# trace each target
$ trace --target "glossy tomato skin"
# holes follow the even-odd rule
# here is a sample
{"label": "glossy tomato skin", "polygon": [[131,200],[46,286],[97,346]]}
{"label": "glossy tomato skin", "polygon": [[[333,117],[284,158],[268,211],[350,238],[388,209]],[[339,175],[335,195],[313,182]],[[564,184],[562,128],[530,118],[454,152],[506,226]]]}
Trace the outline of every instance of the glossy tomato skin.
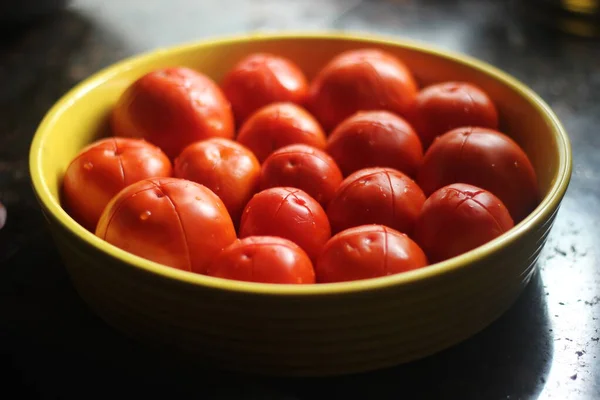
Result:
{"label": "glossy tomato skin", "polygon": [[277,102],[290,102],[304,105],[308,90],[308,83],[302,71],[290,59],[267,53],[256,53],[250,55],[238,62],[226,75],[221,83],[221,87],[232,105],[237,123],[241,124],[252,114],[260,108],[269,104]]}
{"label": "glossy tomato skin", "polygon": [[495,105],[488,95],[479,87],[471,83],[450,81],[432,85],[421,90],[417,95],[415,105],[410,118],[425,148],[431,144],[436,137],[456,128],[467,126],[475,126],[498,129],[498,115]]}
{"label": "glossy tomato skin", "polygon": [[264,190],[256,194],[247,205],[242,216],[239,233],[240,238],[252,236],[275,236],[289,239],[301,247],[308,255],[312,261],[316,260],[323,247],[331,236],[331,229],[325,212],[318,202],[300,189],[288,187],[277,187]]}
{"label": "glossy tomato skin", "polygon": [[443,187],[435,192],[427,199],[417,222],[414,235],[415,240],[424,250],[432,262],[439,262],[457,256],[482,245],[499,236],[513,227],[513,221],[507,209],[501,201],[491,193],[483,189],[468,184],[453,184]]}
{"label": "glossy tomato skin", "polygon": [[204,186],[190,181],[174,178],[153,178],[136,182],[122,190],[108,205],[101,217],[96,230],[97,236],[124,250],[144,258],[178,269],[203,274],[214,257],[235,240],[236,235],[233,223],[222,201],[210,190]]}
{"label": "glossy tomato skin", "polygon": [[277,237],[261,236],[251,236],[236,241],[228,247],[215,258],[207,270],[207,275],[221,278],[252,282],[282,284],[315,284],[315,272],[311,261],[306,253],[297,245],[289,240]]}
{"label": "glossy tomato skin", "polygon": [[167,156],[157,147],[142,140],[126,138],[105,138],[97,141],[84,148],[69,165],[64,176],[62,186],[62,203],[68,213],[79,223],[87,229],[93,232],[104,209],[111,199],[121,190],[127,186],[140,180],[153,177],[169,177],[172,173],[171,163]]}
{"label": "glossy tomato skin", "polygon": [[344,52],[333,58],[317,75],[309,87],[308,108],[317,118],[325,130],[329,132],[345,119],[358,111],[377,110],[387,110],[402,116],[408,114],[415,100],[418,89],[417,84],[412,74],[402,61],[390,54],[377,49],[359,49]]}
{"label": "glossy tomato skin", "polygon": [[209,77],[188,68],[177,67],[161,69],[148,73],[133,83],[120,98],[111,115],[111,124],[114,135],[119,136],[143,138],[159,146],[172,160],[188,145],[196,141],[213,137],[234,138],[235,126],[230,104],[218,86]]}
{"label": "glossy tomato skin", "polygon": [[254,152],[256,156],[261,163],[274,151],[282,147],[293,144],[305,144],[320,149],[324,149],[326,145],[326,137],[320,125],[313,116],[300,106],[290,103],[274,103],[261,108],[246,121],[239,130],[237,140]]}
{"label": "glossy tomato skin", "polygon": [[539,195],[536,174],[532,165],[524,151],[509,137],[497,131],[487,128],[465,127],[453,130],[439,137],[426,152],[423,163],[417,177],[417,181],[427,196],[444,186],[454,183],[466,183],[488,190],[498,197],[506,206],[516,222],[522,220],[537,206]]}
{"label": "glossy tomato skin", "polygon": [[417,184],[406,175],[396,170],[389,168],[376,167],[359,170],[346,178],[339,187],[334,197],[329,204],[327,211],[332,230],[336,233],[354,226],[373,224],[380,224],[410,235],[425,200],[425,196]]}
{"label": "glossy tomato skin", "polygon": [[284,147],[271,154],[262,165],[261,174],[261,189],[265,189],[280,186],[295,187],[304,191],[320,203],[323,207],[327,206],[343,179],[342,174],[335,162],[328,154],[323,151],[307,145],[299,144]]}
{"label": "glossy tomato skin", "polygon": [[326,283],[350,281],[380,277],[400,273],[425,267],[428,263],[427,258],[422,249],[411,239],[407,235],[382,225],[363,225],[345,230],[332,237],[325,246],[315,266],[318,283]]}
{"label": "glossy tomato skin", "polygon": [[186,147],[174,162],[174,177],[190,180],[206,186],[221,198],[234,222],[238,222],[242,211],[246,204],[258,189],[260,174],[260,164],[252,152],[242,145],[229,139],[214,138],[197,142]]}
{"label": "glossy tomato skin", "polygon": [[423,149],[419,138],[408,122],[402,118],[390,112],[384,111],[368,111],[355,113],[337,126],[328,138],[327,151],[335,160],[345,176],[364,168],[375,167],[389,167],[400,171],[414,178],[422,162],[423,156]]}

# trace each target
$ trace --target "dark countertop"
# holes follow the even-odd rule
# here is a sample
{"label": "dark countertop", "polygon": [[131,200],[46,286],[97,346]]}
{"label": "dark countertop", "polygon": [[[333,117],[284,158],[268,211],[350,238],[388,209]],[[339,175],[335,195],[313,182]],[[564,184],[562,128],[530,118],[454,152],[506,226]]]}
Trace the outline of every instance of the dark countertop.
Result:
{"label": "dark countertop", "polygon": [[[524,17],[507,1],[452,0],[393,1],[297,0],[144,1],[79,0],[64,11],[23,28],[0,31],[0,199],[9,211],[6,225],[0,232],[0,380],[4,393],[17,389],[7,398],[119,398],[127,396],[193,396],[214,399],[308,399],[333,396],[364,399],[429,398],[472,399],[600,399],[600,253],[595,247],[600,237],[600,132],[600,39],[581,39],[531,25],[531,17]],[[289,28],[366,30],[424,40],[442,47],[473,55],[495,65],[528,84],[552,106],[570,133],[574,155],[573,180],[539,263],[539,272],[515,305],[492,326],[466,342],[430,358],[399,367],[363,375],[326,379],[270,379],[206,370],[153,353],[119,335],[91,314],[75,293],[45,227],[29,184],[27,152],[34,130],[46,111],[66,90],[95,71],[126,56],[160,46],[222,34]]]}

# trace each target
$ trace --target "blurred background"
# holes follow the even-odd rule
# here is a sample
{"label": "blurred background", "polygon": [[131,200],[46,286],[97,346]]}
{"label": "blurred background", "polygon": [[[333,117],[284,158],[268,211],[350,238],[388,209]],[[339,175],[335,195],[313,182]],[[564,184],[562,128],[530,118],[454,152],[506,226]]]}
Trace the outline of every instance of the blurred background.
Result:
{"label": "blurred background", "polygon": [[186,395],[198,392],[199,375],[183,365],[164,365],[152,354],[114,333],[89,313],[72,289],[48,235],[29,183],[27,151],[35,129],[50,106],[67,90],[96,71],[130,55],[173,44],[235,33],[287,30],[337,30],[377,33],[427,42],[438,47],[472,55],[504,70],[537,91],[551,106],[569,131],[574,151],[573,181],[540,261],[540,272],[515,306],[497,322],[476,337],[433,358],[378,373],[321,381],[297,381],[258,379],[228,374],[202,373],[202,394],[208,398],[305,399],[320,395],[371,398],[405,398],[515,399],[600,399],[599,303],[600,271],[596,246],[600,233],[598,218],[585,213],[600,205],[600,47],[600,0],[115,0],[4,0],[0,5],[0,201],[7,209],[6,225],[0,231],[0,370],[1,383],[23,395],[9,398],[81,398],[79,390],[92,388],[97,395],[113,396],[116,385],[122,385],[121,394]]}

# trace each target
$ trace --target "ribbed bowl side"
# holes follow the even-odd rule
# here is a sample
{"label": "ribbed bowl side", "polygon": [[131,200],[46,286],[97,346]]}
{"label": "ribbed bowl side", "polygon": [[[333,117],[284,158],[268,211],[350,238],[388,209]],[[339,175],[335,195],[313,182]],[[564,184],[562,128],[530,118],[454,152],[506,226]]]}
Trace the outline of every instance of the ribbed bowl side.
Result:
{"label": "ribbed bowl side", "polygon": [[480,261],[430,279],[371,292],[302,296],[225,292],[166,279],[116,261],[109,256],[96,254],[84,243],[50,220],[53,235],[77,290],[86,303],[111,326],[128,335],[208,360],[216,365],[229,369],[276,375],[328,375],[366,371],[399,364],[429,355],[460,342],[484,328],[502,314],[516,299],[530,278],[555,216],[555,211],[549,219],[540,223],[523,238]]}

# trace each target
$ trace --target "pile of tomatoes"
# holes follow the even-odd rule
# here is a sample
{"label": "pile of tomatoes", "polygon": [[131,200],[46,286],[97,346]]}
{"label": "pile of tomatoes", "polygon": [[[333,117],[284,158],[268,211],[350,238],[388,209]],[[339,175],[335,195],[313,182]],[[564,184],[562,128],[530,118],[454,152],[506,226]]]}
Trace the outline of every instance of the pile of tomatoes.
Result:
{"label": "pile of tomatoes", "polygon": [[112,135],[88,145],[70,164],[64,176],[62,198],[65,209],[80,224],[111,244],[137,255],[174,268],[222,278],[267,283],[326,283],[372,278],[422,268],[469,251],[508,231],[536,207],[539,197],[534,169],[525,152],[508,136],[499,131],[499,116],[493,101],[481,88],[466,82],[441,82],[420,89],[411,71],[397,57],[378,49],[361,49],[342,52],[327,63],[311,82],[291,60],[274,54],[256,53],[242,59],[217,83],[199,71],[181,67],[158,69],[143,76],[126,88],[110,116]]}

